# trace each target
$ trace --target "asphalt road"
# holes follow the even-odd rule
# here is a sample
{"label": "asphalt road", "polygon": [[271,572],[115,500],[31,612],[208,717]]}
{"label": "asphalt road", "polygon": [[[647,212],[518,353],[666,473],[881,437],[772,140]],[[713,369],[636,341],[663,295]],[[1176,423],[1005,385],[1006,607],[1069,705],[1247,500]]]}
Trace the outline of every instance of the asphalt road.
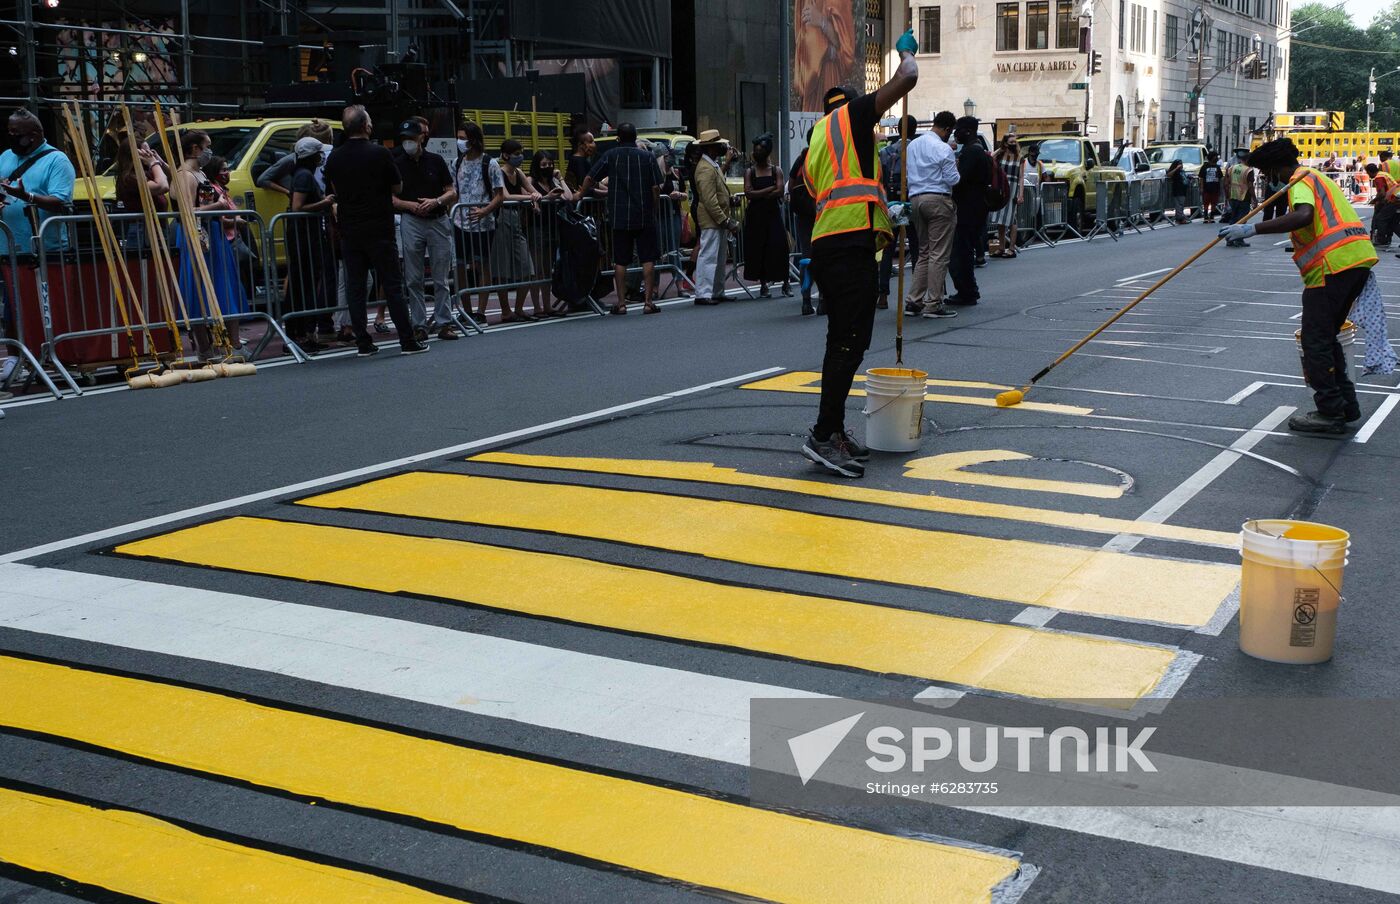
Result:
{"label": "asphalt road", "polygon": [[[904,360],[931,378],[919,452],[875,455],[862,482],[829,480],[796,452],[814,415],[824,324],[787,298],[496,330],[413,358],[337,359],[263,369],[253,378],[7,406],[0,430],[6,509],[0,541],[0,901],[447,899],[534,902],[686,901],[708,899],[1074,902],[1377,902],[1400,895],[1400,809],[1123,798],[1110,805],[1048,807],[1006,800],[954,806],[786,785],[791,802],[750,801],[749,700],[823,695],[899,705],[1116,697],[1128,704],[1333,698],[1382,720],[1397,683],[1392,510],[1400,432],[1394,377],[1364,377],[1360,429],[1341,439],[1289,435],[1285,416],[1311,408],[1293,344],[1300,281],[1284,250],[1257,236],[1248,250],[1218,248],[1056,370],[1015,410],[989,404],[999,387],[1018,385],[1211,236],[1195,225],[1032,251],[978,271],[985,301],[952,320],[907,322]],[[1353,539],[1334,659],[1322,665],[1275,665],[1240,653],[1233,534],[1246,519],[1292,517],[1341,526]],[[894,311],[884,311],[866,366],[894,364]],[[1400,284],[1400,265],[1388,253],[1377,269],[1387,295]],[[848,423],[861,430],[863,398],[851,399]],[[1251,768],[1270,768],[1272,749],[1255,749]],[[1050,705],[1039,718],[1078,718]]]}

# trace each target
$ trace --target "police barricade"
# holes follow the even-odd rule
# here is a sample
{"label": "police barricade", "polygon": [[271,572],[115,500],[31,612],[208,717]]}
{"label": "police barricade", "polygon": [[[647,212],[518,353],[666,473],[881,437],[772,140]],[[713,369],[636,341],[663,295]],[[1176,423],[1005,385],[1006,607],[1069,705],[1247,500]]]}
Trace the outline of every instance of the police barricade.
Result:
{"label": "police barricade", "polygon": [[1129,186],[1129,223],[1135,227],[1142,226],[1152,229],[1164,218],[1170,187],[1165,179],[1142,179],[1131,182]]}
{"label": "police barricade", "polygon": [[1083,238],[1075,223],[1070,222],[1070,209],[1068,183],[1056,180],[1042,183],[1039,189],[1039,224],[1035,236],[1051,247],[1068,234]]}
{"label": "police barricade", "polygon": [[0,390],[12,392],[22,378],[26,389],[36,379],[56,398],[63,398],[62,394],[52,381],[31,350],[25,345],[23,318],[19,316],[18,278],[20,273],[20,260],[13,233],[6,224],[0,221],[0,236],[4,240],[7,251],[0,262],[3,271],[0,275],[0,347],[12,350],[0,366]]}
{"label": "police barricade", "polygon": [[[136,298],[125,298],[129,326],[122,323],[123,306],[119,306],[92,215],[57,216],[43,221],[37,241],[37,266],[31,271],[20,270],[19,297],[36,299],[36,304],[19,306],[26,345],[34,352],[37,338],[43,336],[36,357],[54,368],[75,393],[80,393],[71,368],[90,381],[99,370],[142,357],[171,361],[177,357],[176,332],[188,330],[197,358],[217,356],[208,339],[214,311],[205,306],[190,258],[182,260],[187,243],[174,213],[160,214],[176,273],[178,297],[167,312],[157,290],[156,262],[142,214],[111,214],[112,227],[136,292]],[[260,250],[265,248],[264,225],[256,210],[196,211],[200,225],[198,241],[214,281],[216,305],[236,351],[256,360],[274,337],[280,338],[296,360],[303,360],[267,310],[273,303]],[[250,323],[264,322],[266,328],[246,353],[241,326]]]}
{"label": "police barricade", "polygon": [[1014,227],[1016,231],[1012,244],[1018,246],[1027,245],[1041,234],[1039,223],[1040,215],[1040,190],[1038,186],[1022,186],[1021,191],[1021,200],[1015,208]]}
{"label": "police barricade", "polygon": [[1116,241],[1125,224],[1131,226],[1128,211],[1129,185],[1134,184],[1121,180],[1099,181],[1096,187],[1096,215],[1094,227],[1084,238],[1089,241],[1099,234],[1107,234]]}
{"label": "police barricade", "polygon": [[[458,281],[457,295],[465,312],[470,306],[465,296],[476,296],[478,318],[492,295],[498,296],[503,312],[513,291],[519,304],[529,293],[536,298],[535,311],[546,310],[554,316],[582,311],[608,313],[600,301],[616,290],[614,282],[615,238],[604,198],[589,198],[574,203],[560,200],[510,201],[502,205],[491,230],[457,229]],[[653,219],[658,258],[653,267],[656,277],[670,276],[670,282],[656,293],[659,298],[674,286],[690,284],[683,265],[689,252],[680,246],[681,204],[668,197],[658,199]],[[553,280],[555,268],[562,255],[578,255],[578,243],[586,243],[598,253],[591,268],[595,278],[580,299],[566,302],[554,294]],[[644,269],[635,248],[626,266],[627,284],[639,290]],[[453,212],[455,223],[470,223],[465,211],[474,205],[457,204]]]}
{"label": "police barricade", "polygon": [[[273,314],[299,352],[309,355],[324,350],[320,338],[353,341],[347,334],[351,328],[346,287],[346,272],[331,219],[327,214],[289,211],[275,215],[267,227],[266,240],[271,253],[263,255],[268,267],[267,279],[274,292]],[[438,223],[445,261],[442,274],[434,273],[429,262],[434,255],[426,248],[421,249],[425,264],[416,272],[404,264],[404,297],[408,302],[410,278],[422,288],[424,304],[432,304],[439,280],[444,280],[450,296],[446,323],[433,323],[435,330],[451,325],[466,333],[482,331],[469,316],[450,305],[454,255],[451,231],[447,223]],[[380,309],[374,320],[375,332],[388,332],[390,328],[385,324],[383,301],[375,298],[379,291],[372,270],[366,277],[366,307]],[[407,263],[403,258],[402,235],[397,236],[401,264]],[[426,312],[421,323],[427,323]]]}

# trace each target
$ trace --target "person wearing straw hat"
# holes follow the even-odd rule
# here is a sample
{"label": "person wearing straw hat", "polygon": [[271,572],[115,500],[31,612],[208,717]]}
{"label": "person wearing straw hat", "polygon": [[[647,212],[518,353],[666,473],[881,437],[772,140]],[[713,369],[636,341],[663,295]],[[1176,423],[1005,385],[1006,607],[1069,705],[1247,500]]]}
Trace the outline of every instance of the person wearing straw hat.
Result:
{"label": "person wearing straw hat", "polygon": [[901,60],[892,78],[872,94],[857,97],[847,88],[838,85],[825,92],[825,117],[814,126],[803,175],[817,207],[810,268],[823,297],[828,320],[818,417],[801,449],[805,457],[834,474],[850,478],[862,477],[869,450],[845,429],[844,416],[849,391],[871,340],[878,293],[878,251],[892,241],[893,232],[875,148],[874,131],[883,114],[909,93],[918,81],[917,42],[910,29],[895,44]]}
{"label": "person wearing straw hat", "polygon": [[1298,151],[1290,139],[1284,136],[1266,143],[1248,155],[1247,165],[1262,171],[1271,183],[1291,183],[1288,189],[1289,213],[1257,224],[1245,223],[1223,227],[1218,235],[1236,243],[1256,234],[1290,233],[1294,259],[1303,280],[1301,334],[1304,377],[1314,392],[1316,410],[1289,418],[1288,427],[1296,432],[1342,435],[1361,415],[1357,394],[1349,375],[1349,361],[1338,336],[1353,305],[1375,278],[1370,270],[1378,260],[1366,228],[1341,189],[1334,182],[1313,169],[1299,166]]}
{"label": "person wearing straw hat", "polygon": [[699,305],[716,305],[725,299],[725,267],[727,255],[727,233],[737,233],[740,224],[732,217],[731,194],[726,182],[721,162],[729,145],[715,128],[701,131],[696,143],[700,154],[695,166],[692,180],[695,188],[695,217],[700,234],[694,279],[695,285],[694,304]]}

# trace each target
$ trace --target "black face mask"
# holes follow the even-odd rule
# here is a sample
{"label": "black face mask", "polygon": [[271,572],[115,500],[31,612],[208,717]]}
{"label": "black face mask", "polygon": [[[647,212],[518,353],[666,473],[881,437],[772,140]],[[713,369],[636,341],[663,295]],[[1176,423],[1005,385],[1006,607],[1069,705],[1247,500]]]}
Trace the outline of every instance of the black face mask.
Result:
{"label": "black face mask", "polygon": [[11,133],[10,137],[15,150],[20,155],[25,155],[35,148],[39,144],[37,136],[27,135],[22,136]]}

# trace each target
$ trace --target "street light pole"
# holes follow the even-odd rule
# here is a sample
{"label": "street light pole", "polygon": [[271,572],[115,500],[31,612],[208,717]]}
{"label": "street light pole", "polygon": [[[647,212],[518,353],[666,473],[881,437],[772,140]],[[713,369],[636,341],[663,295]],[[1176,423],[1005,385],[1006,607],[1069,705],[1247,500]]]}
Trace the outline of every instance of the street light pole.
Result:
{"label": "street light pole", "polygon": [[1093,27],[1094,23],[1093,0],[1084,0],[1080,13],[1082,41],[1080,50],[1086,55],[1085,72],[1085,100],[1083,134],[1088,136],[1092,105],[1093,51]]}
{"label": "street light pole", "polygon": [[1375,73],[1375,68],[1371,67],[1368,79],[1368,89],[1366,103],[1366,122],[1365,131],[1369,133],[1371,130],[1371,117],[1374,107],[1374,98],[1377,88],[1377,83],[1380,79],[1396,73],[1400,71],[1400,66],[1394,69],[1383,73],[1378,77]]}

